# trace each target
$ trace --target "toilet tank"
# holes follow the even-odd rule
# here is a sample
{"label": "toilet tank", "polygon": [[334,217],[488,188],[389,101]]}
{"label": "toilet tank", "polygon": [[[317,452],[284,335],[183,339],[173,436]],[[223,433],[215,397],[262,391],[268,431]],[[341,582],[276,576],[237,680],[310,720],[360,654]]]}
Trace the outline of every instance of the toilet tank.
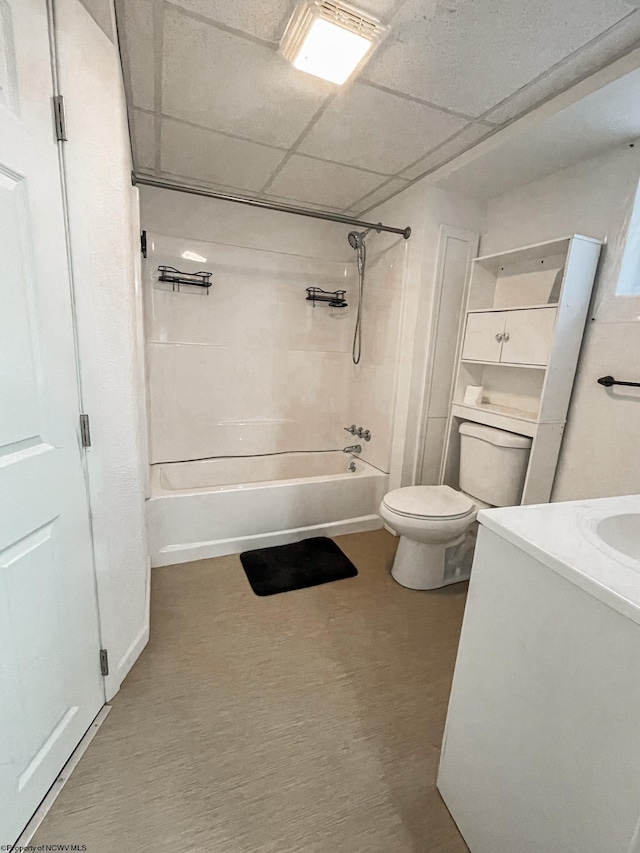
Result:
{"label": "toilet tank", "polygon": [[496,507],[518,505],[521,499],[532,440],[528,437],[503,430],[465,421],[459,426],[460,440],[460,465],[459,482],[461,491],[486,503]]}

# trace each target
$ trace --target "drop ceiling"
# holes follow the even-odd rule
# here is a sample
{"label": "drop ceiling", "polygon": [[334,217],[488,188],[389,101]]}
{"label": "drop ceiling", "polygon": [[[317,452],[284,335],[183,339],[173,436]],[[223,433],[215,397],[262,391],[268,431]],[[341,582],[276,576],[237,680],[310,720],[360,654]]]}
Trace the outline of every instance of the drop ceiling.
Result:
{"label": "drop ceiling", "polygon": [[640,69],[636,68],[528,128],[513,127],[513,133],[492,137],[486,145],[480,146],[464,158],[460,158],[434,173],[432,179],[437,186],[483,200],[497,196],[515,187],[544,178],[560,170],[594,157],[624,143],[636,146],[636,140],[640,139]]}
{"label": "drop ceiling", "polygon": [[277,53],[278,43],[296,3],[287,0],[117,0],[118,25],[132,131],[135,172],[233,193],[359,215],[491,136],[539,104],[629,52],[640,43],[640,0],[363,0],[354,5],[380,18],[390,29],[387,37],[355,79],[341,87],[297,71]]}

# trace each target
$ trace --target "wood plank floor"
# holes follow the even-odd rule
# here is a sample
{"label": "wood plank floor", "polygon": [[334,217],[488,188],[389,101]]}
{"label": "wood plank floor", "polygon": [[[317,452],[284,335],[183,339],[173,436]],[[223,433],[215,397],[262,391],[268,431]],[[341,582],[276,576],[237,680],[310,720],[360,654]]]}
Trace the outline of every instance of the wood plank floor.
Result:
{"label": "wood plank floor", "polygon": [[151,641],[113,702],[112,711],[31,844],[85,844],[88,853],[169,853],[462,853],[467,850],[435,788],[437,764],[466,593],[465,583],[430,593],[404,590],[389,575],[397,540],[384,531],[342,536],[335,540],[359,569],[359,577],[268,598],[253,595],[236,555],[153,570]]}

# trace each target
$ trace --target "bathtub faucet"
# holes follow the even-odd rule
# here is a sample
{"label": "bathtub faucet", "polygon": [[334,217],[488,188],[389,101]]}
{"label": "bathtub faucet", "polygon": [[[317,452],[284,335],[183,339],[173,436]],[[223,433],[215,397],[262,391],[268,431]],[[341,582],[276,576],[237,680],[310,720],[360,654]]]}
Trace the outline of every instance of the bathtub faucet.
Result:
{"label": "bathtub faucet", "polygon": [[342,452],[347,453],[358,454],[362,452],[362,447],[359,443],[355,445],[344,447]]}

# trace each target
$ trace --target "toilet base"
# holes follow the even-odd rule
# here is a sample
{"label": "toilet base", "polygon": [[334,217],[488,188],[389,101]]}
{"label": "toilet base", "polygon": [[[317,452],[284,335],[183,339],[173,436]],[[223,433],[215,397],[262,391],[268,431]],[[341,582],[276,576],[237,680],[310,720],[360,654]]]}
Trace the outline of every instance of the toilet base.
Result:
{"label": "toilet base", "polygon": [[466,535],[450,543],[442,544],[423,543],[401,536],[391,573],[395,581],[406,588],[417,590],[428,590],[467,580],[470,575],[471,556],[475,540]]}

